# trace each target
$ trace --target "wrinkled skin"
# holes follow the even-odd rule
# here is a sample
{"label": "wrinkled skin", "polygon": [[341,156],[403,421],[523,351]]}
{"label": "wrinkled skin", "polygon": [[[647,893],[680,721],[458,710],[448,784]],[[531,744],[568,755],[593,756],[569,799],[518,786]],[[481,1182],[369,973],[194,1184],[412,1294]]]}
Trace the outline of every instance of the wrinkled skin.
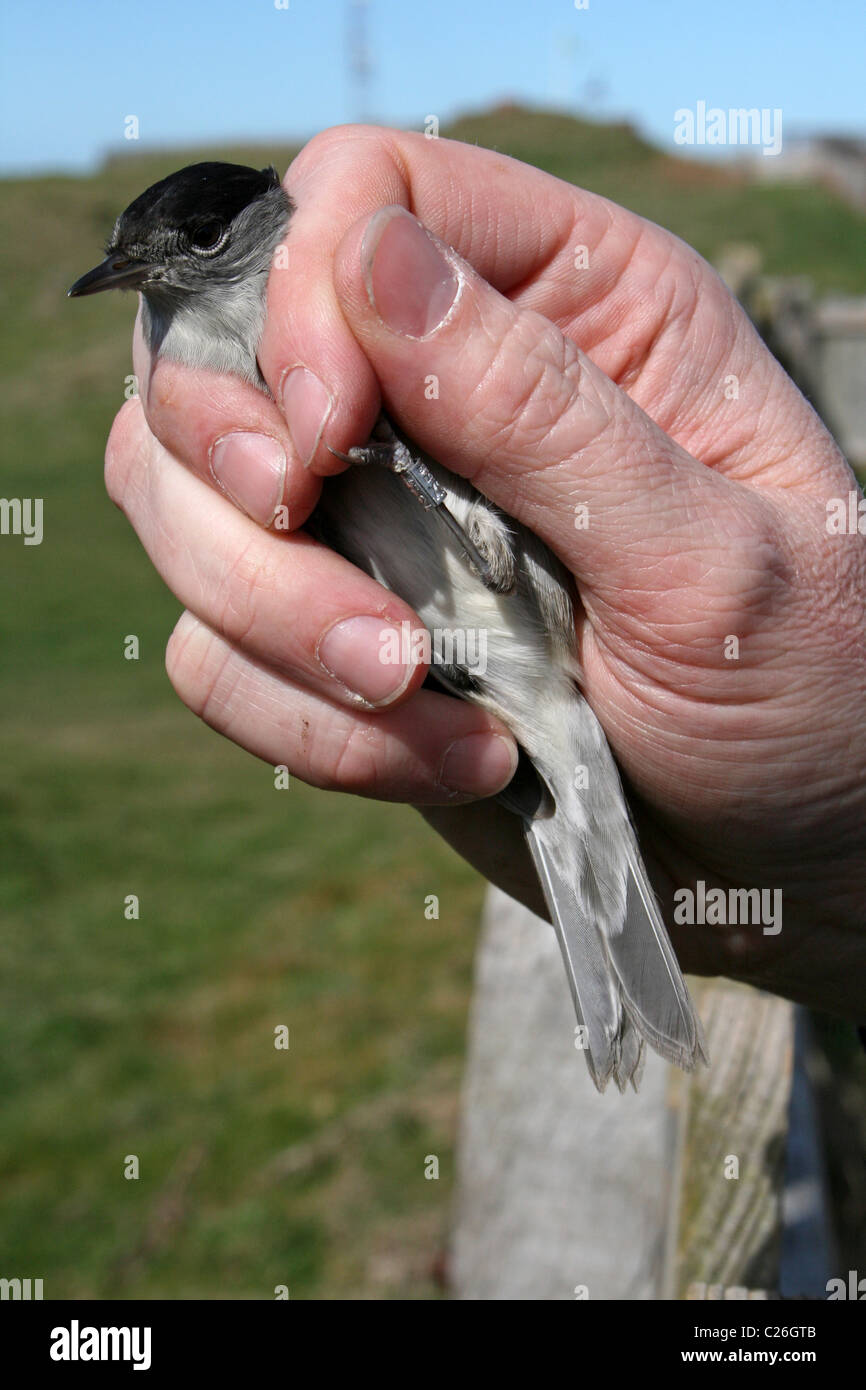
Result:
{"label": "wrinkled skin", "polygon": [[[600,198],[486,150],[383,129],[344,126],[315,137],[295,160],[284,181],[299,206],[269,283],[267,322],[259,359],[274,400],[241,383],[161,361],[152,369],[138,333],[135,358],[143,393],[120,411],[108,443],[106,485],[186,611],[168,644],[168,673],[181,699],[209,724],[254,753],[317,786],[422,805],[427,818],[484,874],[537,909],[541,904],[515,819],[486,799],[508,781],[515,761],[511,737],[484,711],[421,688],[424,666],[396,673],[378,663],[376,625],[417,619],[402,601],[303,534],[269,526],[280,502],[297,529],[314,507],[323,475],[342,468],[324,445],[343,450],[365,439],[382,401],[409,436],[538,533],[574,572],[584,605],[577,636],[585,688],[633,790],[644,850],[684,969],[732,975],[862,1022],[866,1019],[866,623],[866,537],[827,534],[826,503],[856,486],[829,433],[766,349],[711,267],[673,235]],[[671,893],[702,878],[709,884],[783,890],[783,928],[675,925]],[[249,449],[221,486],[212,469],[214,443],[234,431],[263,433],[279,446],[268,470],[257,474]],[[326,670],[322,637],[339,619],[372,615],[343,653],[342,683]],[[385,206],[408,207],[440,243],[444,260],[419,244],[416,224]],[[318,396],[302,372],[284,382],[299,363],[325,384]],[[453,281],[460,293],[437,327]],[[577,506],[588,507],[588,526],[574,525]],[[331,400],[324,429],[317,428],[325,394]],[[424,389],[438,377],[438,400]]]}

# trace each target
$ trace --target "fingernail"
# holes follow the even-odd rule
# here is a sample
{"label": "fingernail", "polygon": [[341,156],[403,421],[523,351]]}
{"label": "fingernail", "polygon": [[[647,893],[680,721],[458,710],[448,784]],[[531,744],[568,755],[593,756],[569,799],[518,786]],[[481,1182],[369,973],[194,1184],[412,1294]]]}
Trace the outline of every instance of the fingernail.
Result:
{"label": "fingernail", "polygon": [[517,767],[516,747],[500,735],[487,733],[478,733],[465,736],[450,745],[443,756],[437,781],[447,790],[484,797],[494,795],[509,783]]}
{"label": "fingernail", "polygon": [[432,238],[416,219],[403,209],[385,208],[375,215],[368,226],[363,239],[361,258],[367,293],[372,307],[386,326],[396,333],[422,339],[434,331],[443,323],[457,296],[459,285],[458,277]]}
{"label": "fingernail", "polygon": [[224,493],[253,519],[266,526],[272,521],[283,497],[286,472],[286,456],[282,447],[273,437],[251,432],[236,432],[218,439],[212,447],[209,460],[211,474]]}
{"label": "fingernail", "polygon": [[318,377],[303,366],[296,366],[288,371],[284,379],[281,392],[283,410],[294,447],[304,466],[308,467],[316,451],[333,404],[332,397]]}
{"label": "fingernail", "polygon": [[316,655],[327,674],[339,681],[349,692],[369,704],[377,707],[389,704],[406,689],[417,666],[406,653],[405,661],[400,656],[405,646],[406,631],[373,616],[361,616],[339,621],[326,631],[318,644]]}

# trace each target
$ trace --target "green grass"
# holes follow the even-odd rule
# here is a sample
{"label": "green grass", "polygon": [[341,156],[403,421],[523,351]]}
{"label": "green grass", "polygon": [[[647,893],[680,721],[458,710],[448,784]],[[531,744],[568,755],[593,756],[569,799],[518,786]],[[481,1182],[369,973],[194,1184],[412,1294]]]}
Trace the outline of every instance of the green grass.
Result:
{"label": "green grass", "polygon": [[[116,213],[146,184],[203,151],[174,152],[115,161],[94,177],[6,181],[0,206],[0,386],[3,495],[45,498],[45,541],[39,548],[0,540],[1,732],[0,1015],[0,1274],[44,1279],[46,1297],[272,1297],[275,1284],[288,1284],[292,1297],[433,1298],[448,1225],[457,1099],[481,881],[410,812],[293,787],[276,792],[270,771],[200,726],[175,700],[163,671],[163,646],[179,612],[101,487],[103,443],[130,370],[131,297],[101,297],[70,306],[64,288],[95,260]],[[601,191],[670,226],[712,258],[727,240],[755,240],[773,273],[809,273],[820,287],[866,291],[862,218],[816,189],[756,187],[658,155],[624,129],[593,128],[558,116],[505,112],[464,120],[452,133],[498,147]],[[286,165],[288,150],[216,151],[221,156]],[[121,647],[128,632],[140,637],[141,660],[125,662]],[[425,920],[424,897],[439,894],[440,920]],[[274,1027],[290,1027],[290,1050],[274,1050]],[[440,1157],[440,1181],[423,1178],[428,1153]],[[140,919],[124,919],[128,894],[140,896]],[[130,1153],[141,1163],[138,1181],[122,1176]]]}
{"label": "green grass", "polygon": [[[271,771],[201,729],[156,686],[154,699],[124,701],[122,682],[139,680],[133,668],[110,694],[79,679],[70,708],[37,698],[4,728],[2,935],[3,1259],[46,1280],[46,1294],[74,1296],[267,1297],[282,1282],[297,1296],[431,1294],[433,1257],[444,1240],[456,1094],[479,886],[474,876],[398,807],[369,807],[293,785],[275,791]],[[439,1154],[444,1182],[427,1182],[422,1171],[427,1153]],[[425,920],[424,896],[441,895],[440,921]],[[125,920],[124,899],[134,892],[140,899],[140,919]],[[123,1179],[125,1155],[139,1156],[141,1178]],[[289,1026],[289,1051],[274,1048],[274,1028]],[[387,1256],[381,1280],[370,1263],[379,1245]]]}

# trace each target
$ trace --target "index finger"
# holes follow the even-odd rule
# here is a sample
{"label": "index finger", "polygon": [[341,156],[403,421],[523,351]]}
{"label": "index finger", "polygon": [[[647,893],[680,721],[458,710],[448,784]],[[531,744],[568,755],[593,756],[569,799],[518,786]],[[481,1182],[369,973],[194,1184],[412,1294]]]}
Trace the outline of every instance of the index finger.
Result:
{"label": "index finger", "polygon": [[[268,312],[259,358],[262,370],[283,411],[300,454],[320,474],[334,473],[342,467],[323,445],[323,440],[341,449],[367,437],[381,403],[375,374],[343,319],[332,280],[334,253],[348,229],[361,217],[391,203],[412,210],[504,294],[516,289],[527,277],[556,259],[573,233],[575,189],[534,168],[477,147],[386,129],[353,126],[333,128],[313,138],[290,166],[284,182],[295,204],[283,254],[277,257],[268,285]],[[605,234],[611,205],[591,194],[582,194],[582,235],[594,241]],[[320,390],[310,384],[310,374],[320,383]]]}
{"label": "index finger", "polygon": [[[342,237],[355,222],[389,203],[403,205],[501,293],[547,317],[568,336],[668,434],[703,463],[739,481],[820,489],[823,479],[839,484],[845,468],[825,428],[763,345],[750,322],[711,267],[678,237],[623,207],[498,152],[419,134],[366,126],[335,127],[313,138],[292,163],[284,181],[296,204],[280,273],[271,274],[261,364],[305,463],[322,475],[340,469],[325,443],[342,450],[367,438],[379,406],[379,388],[371,369],[343,320],[332,284],[333,258]],[[734,406],[719,384],[732,375],[745,384]],[[773,450],[759,447],[771,421]]]}

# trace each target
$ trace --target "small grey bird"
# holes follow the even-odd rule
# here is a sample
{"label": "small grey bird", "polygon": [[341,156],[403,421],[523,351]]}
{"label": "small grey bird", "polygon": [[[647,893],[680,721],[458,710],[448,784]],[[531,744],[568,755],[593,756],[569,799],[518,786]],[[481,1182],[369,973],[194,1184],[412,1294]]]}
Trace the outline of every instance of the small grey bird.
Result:
{"label": "small grey bird", "polygon": [[[572,577],[534,534],[418,449],[382,414],[368,444],[339,456],[355,466],[327,482],[310,527],[313,533],[408,602],[432,633],[484,633],[486,662],[472,663],[434,649],[433,674],[444,689],[491,710],[511,729],[521,749],[521,769],[500,798],[521,820],[563,956],[589,1070],[600,1091],[611,1077],[621,1089],[640,1078],[645,1043],[687,1070],[706,1058],[702,1032],[644,867],[617,767],[601,726],[578,689],[574,613],[577,598]],[[267,391],[257,360],[269,269],[295,209],[273,168],[261,171],[225,163],[202,163],[183,169],[147,189],[118,217],[102,263],[76,282],[68,293],[75,297],[114,287],[141,290],[144,331],[152,354],[240,376]]]}

